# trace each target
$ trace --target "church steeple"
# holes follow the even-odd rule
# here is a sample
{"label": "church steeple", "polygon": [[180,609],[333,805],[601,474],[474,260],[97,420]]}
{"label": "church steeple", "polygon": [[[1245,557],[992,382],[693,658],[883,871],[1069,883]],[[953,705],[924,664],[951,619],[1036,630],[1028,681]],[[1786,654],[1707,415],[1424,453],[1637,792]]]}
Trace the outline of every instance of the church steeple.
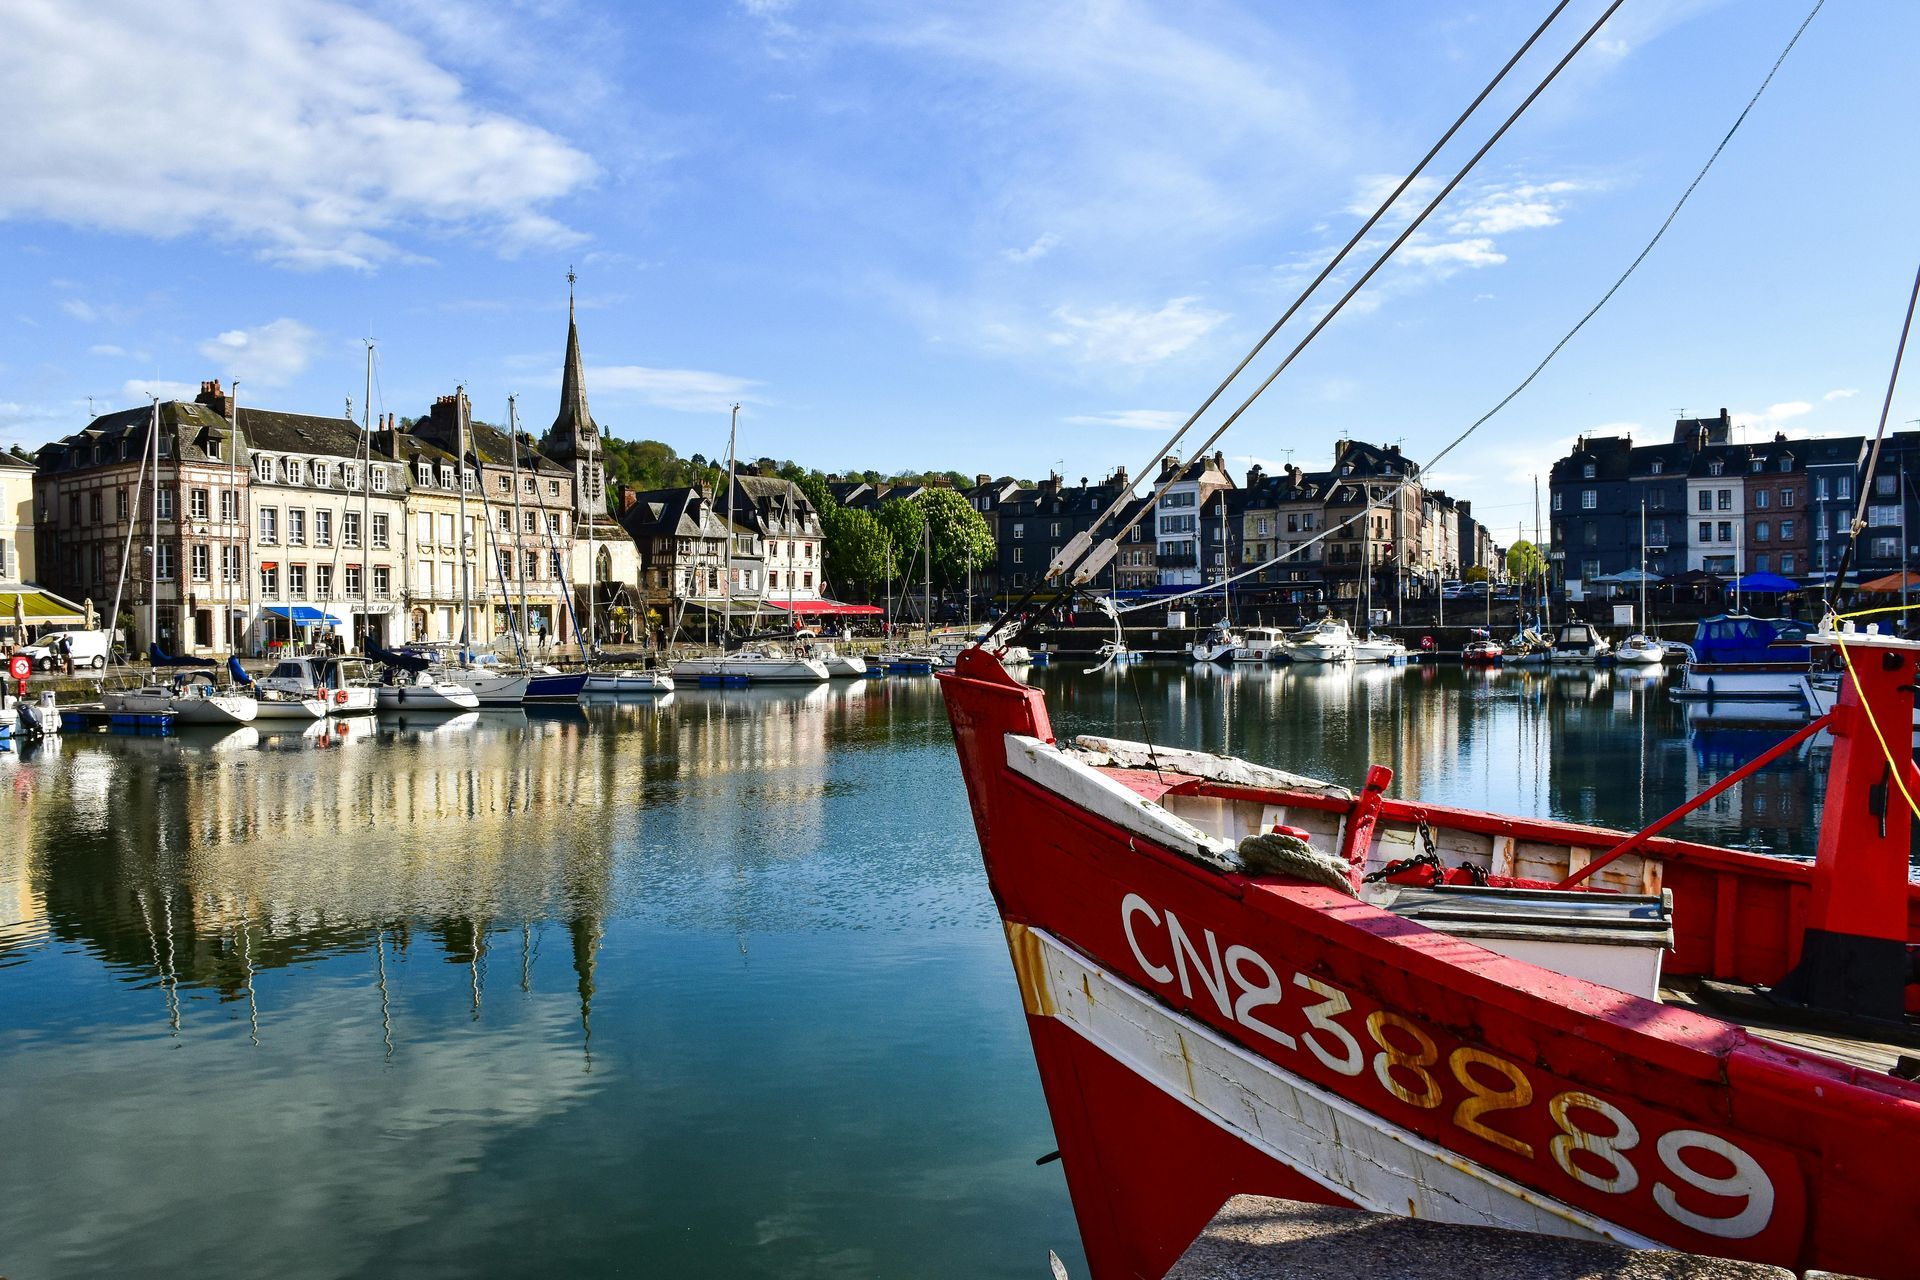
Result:
{"label": "church steeple", "polygon": [[542,451],[552,458],[572,465],[575,472],[575,509],[582,515],[600,512],[603,487],[599,432],[588,408],[575,312],[575,272],[570,268],[567,274],[569,289],[569,321],[559,411],[542,444]]}
{"label": "church steeple", "polygon": [[569,322],[559,411],[548,436],[557,446],[571,445],[575,456],[588,453],[588,442],[597,437],[597,429],[588,408],[575,312],[574,284],[577,278],[571,268],[567,275],[569,287]]}

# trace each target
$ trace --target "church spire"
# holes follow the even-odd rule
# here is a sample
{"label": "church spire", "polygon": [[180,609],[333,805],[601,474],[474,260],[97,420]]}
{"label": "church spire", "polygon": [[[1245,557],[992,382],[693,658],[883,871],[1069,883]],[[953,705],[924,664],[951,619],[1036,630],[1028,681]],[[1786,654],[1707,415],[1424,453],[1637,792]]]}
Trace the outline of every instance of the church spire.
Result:
{"label": "church spire", "polygon": [[579,456],[589,452],[589,444],[598,432],[588,409],[575,313],[574,289],[576,276],[571,267],[567,274],[569,289],[569,323],[559,412],[549,433],[549,440],[559,448],[570,451],[568,456]]}

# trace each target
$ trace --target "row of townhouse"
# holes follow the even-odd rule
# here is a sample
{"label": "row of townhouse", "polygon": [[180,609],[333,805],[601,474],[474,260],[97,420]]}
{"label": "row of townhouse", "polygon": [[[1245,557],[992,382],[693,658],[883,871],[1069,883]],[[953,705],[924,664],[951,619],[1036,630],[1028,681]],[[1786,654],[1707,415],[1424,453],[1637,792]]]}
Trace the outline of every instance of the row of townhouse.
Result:
{"label": "row of townhouse", "polygon": [[1550,562],[1556,587],[1578,597],[1599,579],[1640,568],[1668,579],[1690,574],[1727,578],[1764,571],[1808,584],[1826,582],[1838,570],[1863,487],[1866,491],[1865,528],[1854,556],[1855,582],[1920,564],[1920,432],[1895,433],[1887,439],[1869,477],[1869,441],[1860,436],[1788,440],[1782,433],[1760,442],[1737,441],[1730,416],[1724,408],[1717,417],[1679,419],[1668,442],[1636,446],[1629,436],[1582,438],[1552,469]]}
{"label": "row of townhouse", "polygon": [[239,406],[217,380],[203,382],[197,397],[100,415],[79,432],[41,448],[32,463],[32,488],[39,581],[70,599],[91,601],[103,616],[116,598],[133,621],[130,643],[203,656],[254,654],[331,631],[350,644],[465,641],[499,646],[514,632],[537,645],[609,635],[615,610],[638,581],[638,553],[623,529],[605,514],[598,430],[587,408],[577,332],[571,310],[560,412],[542,441],[477,422],[464,390],[440,398],[405,431],[389,415],[370,431],[348,419]]}
{"label": "row of townhouse", "polygon": [[1473,518],[1470,506],[1421,484],[1417,467],[1397,447],[1342,440],[1329,470],[1309,473],[1291,465],[1273,476],[1257,465],[1237,485],[1222,454],[1164,461],[1147,496],[1135,496],[1124,468],[1097,482],[1067,486],[1055,475],[1032,488],[981,474],[966,496],[994,531],[1000,554],[988,592],[1012,597],[1033,588],[1062,547],[1122,499],[1119,550],[1098,585],[1123,593],[1172,594],[1235,577],[1237,598],[1299,604],[1356,598],[1370,588],[1381,605],[1398,597],[1430,595],[1440,583],[1475,567],[1498,570],[1490,533]]}

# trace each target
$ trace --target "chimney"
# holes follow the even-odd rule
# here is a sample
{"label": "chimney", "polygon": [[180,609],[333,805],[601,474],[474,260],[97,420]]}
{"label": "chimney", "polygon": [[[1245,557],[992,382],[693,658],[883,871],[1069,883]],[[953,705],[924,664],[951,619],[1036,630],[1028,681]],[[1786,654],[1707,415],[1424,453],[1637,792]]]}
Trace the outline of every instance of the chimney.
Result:
{"label": "chimney", "polygon": [[1225,466],[1225,456],[1223,451],[1217,450],[1213,457],[1213,464],[1214,468],[1224,474],[1226,469]]}
{"label": "chimney", "polygon": [[976,487],[984,489],[991,483],[992,477],[986,473],[978,473],[976,476]]}
{"label": "chimney", "polygon": [[1115,468],[1112,474],[1111,481],[1118,489],[1125,490],[1129,485],[1129,472],[1125,466]]}
{"label": "chimney", "polygon": [[195,399],[195,403],[210,407],[224,419],[231,419],[234,411],[234,402],[232,394],[224,391],[218,378],[201,382],[199,392]]}
{"label": "chimney", "polygon": [[1159,480],[1163,482],[1177,475],[1181,467],[1180,461],[1176,455],[1168,455],[1161,459]]}
{"label": "chimney", "polygon": [[1257,463],[1249,467],[1247,472],[1246,485],[1247,489],[1253,489],[1258,487],[1264,477],[1264,469]]}
{"label": "chimney", "polygon": [[637,501],[637,494],[622,482],[617,488],[619,510],[623,515],[632,509]]}

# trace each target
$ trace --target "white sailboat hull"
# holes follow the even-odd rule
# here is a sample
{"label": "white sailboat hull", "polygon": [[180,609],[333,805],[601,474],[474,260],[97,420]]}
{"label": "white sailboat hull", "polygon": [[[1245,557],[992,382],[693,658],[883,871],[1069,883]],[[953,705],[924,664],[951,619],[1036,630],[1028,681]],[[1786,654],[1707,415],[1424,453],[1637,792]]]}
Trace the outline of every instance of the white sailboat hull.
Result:
{"label": "white sailboat hull", "polygon": [[596,696],[614,696],[672,692],[676,688],[673,677],[662,671],[608,671],[588,674],[583,693]]}
{"label": "white sailboat hull", "polygon": [[323,719],[329,714],[328,705],[318,697],[308,698],[256,698],[256,720],[262,722],[310,722]]}
{"label": "white sailboat hull", "polygon": [[171,698],[171,707],[177,724],[234,725],[250,723],[258,717],[258,701],[250,696],[234,694],[213,694],[209,695],[184,695]]}
{"label": "white sailboat hull", "polygon": [[434,683],[382,686],[377,690],[377,706],[382,713],[403,712],[452,712],[474,710],[480,706],[478,697],[471,689],[455,684]]}
{"label": "white sailboat hull", "polygon": [[464,685],[471,690],[481,707],[507,708],[519,707],[525,699],[530,678],[523,675],[490,675],[472,674],[461,677]]}
{"label": "white sailboat hull", "polygon": [[688,659],[674,665],[671,675],[676,682],[723,681],[742,680],[753,683],[812,683],[831,679],[826,666],[818,660],[792,658],[734,656]]}

